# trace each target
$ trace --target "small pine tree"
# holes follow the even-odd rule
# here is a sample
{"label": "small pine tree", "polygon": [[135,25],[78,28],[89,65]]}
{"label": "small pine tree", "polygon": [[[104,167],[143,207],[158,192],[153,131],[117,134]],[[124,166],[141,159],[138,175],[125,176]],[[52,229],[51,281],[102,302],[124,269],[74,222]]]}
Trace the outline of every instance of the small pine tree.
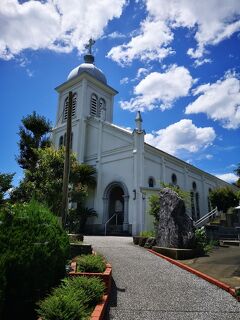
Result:
{"label": "small pine tree", "polygon": [[4,204],[5,200],[4,199],[6,194],[12,187],[12,181],[14,174],[15,173],[9,174],[0,173],[0,206]]}
{"label": "small pine tree", "polygon": [[18,144],[19,145],[20,153],[18,157],[17,156],[17,161],[21,168],[26,169],[32,171],[36,168],[36,164],[38,159],[38,156],[36,152],[37,149],[47,147],[45,146],[50,146],[50,141],[49,134],[51,129],[51,125],[49,121],[44,117],[39,115],[34,111],[32,114],[28,115],[22,119],[22,124],[19,129],[19,134],[20,140]]}

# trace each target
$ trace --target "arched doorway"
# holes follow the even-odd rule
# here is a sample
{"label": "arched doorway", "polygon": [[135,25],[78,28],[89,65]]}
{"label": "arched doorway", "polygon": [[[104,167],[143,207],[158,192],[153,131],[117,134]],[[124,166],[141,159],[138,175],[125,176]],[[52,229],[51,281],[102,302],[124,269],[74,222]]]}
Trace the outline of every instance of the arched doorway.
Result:
{"label": "arched doorway", "polygon": [[108,210],[108,214],[109,220],[112,216],[113,217],[109,222],[110,225],[123,225],[124,219],[124,199],[123,197],[124,193],[123,189],[119,186],[116,186],[112,188],[109,193],[109,197],[108,206],[109,206]]}
{"label": "arched doorway", "polygon": [[106,188],[104,192],[103,198],[104,206],[103,205],[104,211],[103,220],[104,226],[107,222],[107,226],[109,230],[120,232],[123,231],[129,231],[128,214],[128,204],[129,196],[127,188],[125,184],[121,182],[111,182]]}

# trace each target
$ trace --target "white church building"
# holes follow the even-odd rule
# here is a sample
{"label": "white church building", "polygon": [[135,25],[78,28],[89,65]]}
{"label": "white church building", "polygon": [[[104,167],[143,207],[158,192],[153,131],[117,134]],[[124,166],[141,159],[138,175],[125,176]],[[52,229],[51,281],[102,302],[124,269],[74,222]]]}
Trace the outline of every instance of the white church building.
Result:
{"label": "white church building", "polygon": [[148,206],[149,196],[159,190],[161,182],[176,185],[191,193],[191,207],[188,211],[193,220],[197,220],[211,210],[209,199],[209,192],[217,187],[229,185],[226,182],[144,142],[145,132],[143,128],[141,115],[138,111],[135,120],[135,128],[132,132],[113,124],[114,97],[118,92],[109,85],[103,72],[94,65],[94,58],[90,53],[84,56],[84,62],[69,73],[67,80],[56,88],[59,95],[58,100],[57,121],[53,133],[53,142],[56,148],[64,144],[66,133],[67,112],[68,104],[68,94],[71,90],[73,94],[72,127],[72,149],[80,163],[86,163],[95,167],[97,171],[97,185],[94,191],[89,196],[87,206],[95,209],[99,213],[97,217],[89,219],[87,227],[87,232],[95,234],[103,234],[106,228],[107,232],[124,231],[134,235],[146,230],[153,230],[153,219],[148,212]]}

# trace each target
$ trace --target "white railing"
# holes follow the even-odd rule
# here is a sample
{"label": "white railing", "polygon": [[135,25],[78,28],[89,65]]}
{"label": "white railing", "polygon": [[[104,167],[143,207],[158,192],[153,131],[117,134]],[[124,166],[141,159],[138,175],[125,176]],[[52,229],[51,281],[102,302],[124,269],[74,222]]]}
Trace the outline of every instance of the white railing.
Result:
{"label": "white railing", "polygon": [[194,222],[194,226],[197,228],[198,228],[204,225],[208,222],[211,217],[214,217],[219,215],[219,213],[217,207],[215,208],[211,211],[202,217],[198,220]]}
{"label": "white railing", "polygon": [[105,235],[106,237],[107,229],[107,225],[115,216],[116,218],[116,226],[117,224],[117,217],[119,213],[115,213],[112,217],[109,217],[111,218],[107,220],[105,224]]}

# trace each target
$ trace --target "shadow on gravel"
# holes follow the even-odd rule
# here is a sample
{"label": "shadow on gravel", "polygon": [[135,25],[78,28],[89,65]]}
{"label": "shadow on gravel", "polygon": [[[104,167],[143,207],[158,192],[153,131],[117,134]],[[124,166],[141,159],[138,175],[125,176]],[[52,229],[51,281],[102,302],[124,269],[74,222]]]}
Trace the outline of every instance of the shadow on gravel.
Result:
{"label": "shadow on gravel", "polygon": [[125,292],[126,290],[127,289],[117,287],[115,282],[113,278],[112,280],[112,285],[111,289],[109,302],[107,307],[106,314],[104,320],[110,320],[112,319],[110,315],[109,316],[109,311],[111,307],[117,307],[117,298],[118,292]]}

